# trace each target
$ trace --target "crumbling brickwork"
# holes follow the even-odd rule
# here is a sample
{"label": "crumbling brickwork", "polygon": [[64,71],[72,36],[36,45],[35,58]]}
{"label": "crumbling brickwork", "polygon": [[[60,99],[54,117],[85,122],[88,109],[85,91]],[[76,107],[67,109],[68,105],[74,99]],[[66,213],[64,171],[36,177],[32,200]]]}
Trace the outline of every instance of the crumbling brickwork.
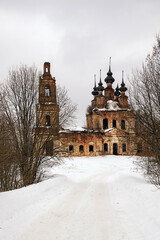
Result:
{"label": "crumbling brickwork", "polygon": [[[54,151],[59,152],[59,155],[64,156],[94,156],[111,154],[128,155],[133,155],[137,154],[137,146],[135,132],[135,119],[133,111],[128,107],[128,98],[125,93],[127,89],[124,82],[124,77],[122,76],[121,88],[117,87],[114,91],[112,87],[113,82],[115,81],[112,75],[111,66],[109,66],[109,70],[105,79],[106,85],[104,89],[101,77],[101,71],[100,74],[100,79],[97,87],[96,82],[92,92],[93,98],[87,111],[86,118],[87,128],[79,130],[70,130],[60,129],[59,124],[59,107],[56,100],[56,85],[55,78],[52,78],[50,71],[50,63],[44,63],[44,72],[42,77],[40,77],[39,84],[39,105],[38,103],[36,112],[37,116],[37,125],[36,130],[42,136],[45,131],[44,138],[44,144],[47,139],[47,135],[50,135],[48,143],[46,145],[46,154],[53,155]],[[139,141],[139,155],[142,151]],[[47,149],[47,146],[52,149]],[[56,150],[53,149],[56,145]]]}

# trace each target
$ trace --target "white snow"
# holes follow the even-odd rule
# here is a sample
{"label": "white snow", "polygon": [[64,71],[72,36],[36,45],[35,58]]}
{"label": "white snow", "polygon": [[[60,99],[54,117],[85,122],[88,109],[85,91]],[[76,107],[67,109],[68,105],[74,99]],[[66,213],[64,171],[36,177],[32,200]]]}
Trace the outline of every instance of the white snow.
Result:
{"label": "white snow", "polygon": [[105,108],[94,108],[93,111],[107,111],[107,109]]}
{"label": "white snow", "polygon": [[111,128],[104,130],[104,132],[108,132],[115,129],[116,128]]}
{"label": "white snow", "polygon": [[47,105],[55,104],[53,102],[45,102],[46,106]]}
{"label": "white snow", "polygon": [[69,129],[64,129],[59,131],[60,133],[63,132],[67,133],[74,132],[82,132],[86,131],[86,129],[82,127],[78,126],[75,126],[71,127],[67,128]]}
{"label": "white snow", "polygon": [[123,110],[125,109],[121,109],[118,105],[118,102],[117,101],[109,100],[107,102],[107,108],[94,108],[93,111],[116,111]]}
{"label": "white snow", "polygon": [[49,171],[49,179],[38,184],[5,193],[0,193],[0,239],[5,240],[123,240],[160,240],[160,190],[145,181],[142,175],[135,171],[135,167],[132,162],[135,158],[134,157],[114,156],[105,156],[103,157],[79,157],[71,159],[66,159],[64,164]]}
{"label": "white snow", "polygon": [[114,110],[115,111],[120,110],[119,105],[118,107],[118,102],[110,100],[108,100],[107,103],[107,110],[109,110],[113,111]]}

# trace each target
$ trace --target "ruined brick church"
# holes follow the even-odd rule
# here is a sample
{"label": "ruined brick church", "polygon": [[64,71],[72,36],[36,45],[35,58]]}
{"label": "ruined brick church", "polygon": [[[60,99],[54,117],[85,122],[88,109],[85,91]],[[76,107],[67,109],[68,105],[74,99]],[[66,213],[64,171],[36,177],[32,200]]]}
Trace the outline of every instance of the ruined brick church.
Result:
{"label": "ruined brick church", "polygon": [[[54,155],[54,148],[62,156],[94,156],[111,154],[118,155],[133,155],[137,154],[137,145],[135,142],[135,119],[133,111],[129,108],[128,101],[126,94],[127,89],[124,82],[124,78],[122,74],[122,82],[119,89],[118,84],[115,90],[112,85],[115,80],[111,71],[111,65],[104,80],[106,85],[104,88],[101,78],[101,73],[98,85],[96,87],[96,81],[92,92],[93,98],[90,105],[87,110],[86,119],[87,127],[83,130],[61,130],[59,124],[59,107],[56,98],[56,81],[54,77],[52,77],[50,70],[50,63],[46,62],[44,64],[44,72],[39,81],[39,102],[36,111],[37,125],[36,129],[40,137],[43,133],[43,140],[45,143],[45,151],[46,155]],[[141,143],[139,143],[139,154],[141,151]]]}

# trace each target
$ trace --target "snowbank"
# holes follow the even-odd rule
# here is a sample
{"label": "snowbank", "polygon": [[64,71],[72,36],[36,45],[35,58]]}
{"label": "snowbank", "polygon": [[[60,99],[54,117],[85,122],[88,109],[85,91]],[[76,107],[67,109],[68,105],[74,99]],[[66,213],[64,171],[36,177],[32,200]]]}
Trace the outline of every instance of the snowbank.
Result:
{"label": "snowbank", "polygon": [[17,190],[4,193],[0,193],[0,239],[5,240],[62,240],[122,240],[151,240],[149,239],[159,240],[160,232],[160,191],[144,180],[143,176],[136,172],[132,161],[135,157],[113,156],[105,156],[103,157],[84,157],[80,158],[66,159],[64,164],[56,167],[49,172],[50,179],[34,185]]}

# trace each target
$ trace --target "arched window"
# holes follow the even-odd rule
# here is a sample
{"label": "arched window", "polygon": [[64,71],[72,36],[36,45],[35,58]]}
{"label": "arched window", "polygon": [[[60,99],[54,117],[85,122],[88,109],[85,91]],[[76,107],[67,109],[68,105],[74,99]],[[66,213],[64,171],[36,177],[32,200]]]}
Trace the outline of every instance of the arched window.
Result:
{"label": "arched window", "polygon": [[104,143],[104,151],[107,152],[108,152],[108,144],[106,143]]}
{"label": "arched window", "polygon": [[89,147],[89,152],[93,152],[94,151],[94,147],[95,146],[91,145]]}
{"label": "arched window", "polygon": [[121,120],[121,129],[125,129],[125,120]]}
{"label": "arched window", "polygon": [[142,153],[142,143],[139,142],[137,145],[137,153]]}
{"label": "arched window", "polygon": [[116,120],[113,120],[113,125],[112,123],[114,129],[115,127],[116,129]]}
{"label": "arched window", "polygon": [[126,152],[126,144],[124,142],[122,145],[122,152]]}
{"label": "arched window", "polygon": [[103,119],[103,129],[108,129],[108,119]]}
{"label": "arched window", "polygon": [[48,115],[46,115],[46,126],[50,126],[50,116]]}
{"label": "arched window", "polygon": [[74,149],[73,145],[69,145],[69,152],[73,152],[74,150]]}
{"label": "arched window", "polygon": [[79,147],[79,152],[84,152],[84,147],[85,146],[81,145]]}
{"label": "arched window", "polygon": [[45,143],[46,155],[47,156],[53,156],[53,142],[51,139],[50,141],[46,141]]}
{"label": "arched window", "polygon": [[45,97],[49,97],[50,95],[50,87],[51,86],[47,85],[45,87]]}

